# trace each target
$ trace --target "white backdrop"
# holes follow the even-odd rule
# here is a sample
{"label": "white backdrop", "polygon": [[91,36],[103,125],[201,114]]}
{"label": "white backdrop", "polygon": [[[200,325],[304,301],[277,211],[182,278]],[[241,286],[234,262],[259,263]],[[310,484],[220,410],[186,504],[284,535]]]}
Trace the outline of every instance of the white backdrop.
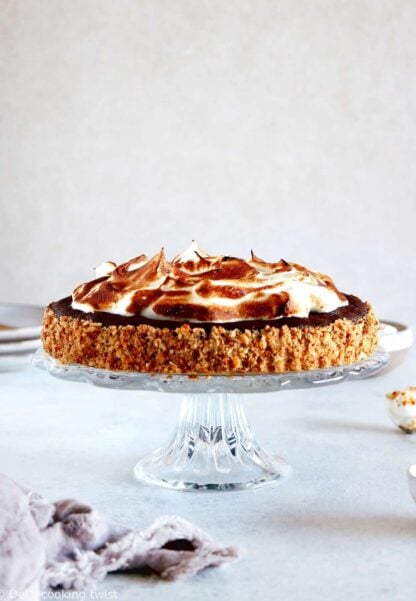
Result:
{"label": "white backdrop", "polygon": [[152,253],[164,245],[169,256],[177,253],[195,237],[209,252],[247,255],[251,248],[268,260],[287,258],[330,273],[342,290],[354,292],[373,301],[381,316],[416,322],[414,314],[416,291],[416,128],[416,3],[411,0],[210,0],[6,0],[0,3],[0,257],[0,300],[42,303],[67,295],[77,283],[93,277],[92,267],[106,259],[123,260],[143,252]]}

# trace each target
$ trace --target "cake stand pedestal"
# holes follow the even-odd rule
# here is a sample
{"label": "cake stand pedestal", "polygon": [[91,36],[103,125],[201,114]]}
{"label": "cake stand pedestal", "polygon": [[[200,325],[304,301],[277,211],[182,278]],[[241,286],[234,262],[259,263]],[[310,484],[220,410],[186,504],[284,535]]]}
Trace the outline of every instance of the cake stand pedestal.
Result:
{"label": "cake stand pedestal", "polygon": [[305,388],[334,384],[349,379],[361,379],[377,373],[388,363],[388,354],[380,349],[371,357],[352,365],[310,371],[269,374],[218,376],[198,376],[151,374],[140,372],[115,372],[78,365],[63,365],[39,349],[33,359],[34,365],[45,369],[55,377],[76,381],[85,381],[97,386],[123,389],[183,393],[183,399],[177,424],[171,439],[158,449],[140,459],[134,469],[134,475],[139,481],[176,490],[197,491],[209,491],[244,490],[283,480],[289,473],[291,468],[284,460],[265,451],[256,440],[246,418],[242,403],[242,394]]}

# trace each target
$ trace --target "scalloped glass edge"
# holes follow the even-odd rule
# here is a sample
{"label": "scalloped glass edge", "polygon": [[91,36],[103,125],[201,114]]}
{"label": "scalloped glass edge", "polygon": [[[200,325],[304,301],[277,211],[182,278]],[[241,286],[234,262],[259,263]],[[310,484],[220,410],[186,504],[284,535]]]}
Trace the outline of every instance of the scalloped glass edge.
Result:
{"label": "scalloped glass edge", "polygon": [[353,364],[308,371],[298,371],[270,374],[207,375],[165,374],[159,374],[143,372],[122,372],[100,369],[76,364],[66,365],[51,357],[40,348],[35,354],[32,360],[34,366],[45,370],[55,377],[66,380],[83,382],[87,382],[96,386],[119,389],[142,390],[177,393],[248,393],[269,392],[287,389],[300,389],[333,384],[348,379],[361,379],[374,375],[386,366],[389,361],[389,354],[379,346],[373,355]]}

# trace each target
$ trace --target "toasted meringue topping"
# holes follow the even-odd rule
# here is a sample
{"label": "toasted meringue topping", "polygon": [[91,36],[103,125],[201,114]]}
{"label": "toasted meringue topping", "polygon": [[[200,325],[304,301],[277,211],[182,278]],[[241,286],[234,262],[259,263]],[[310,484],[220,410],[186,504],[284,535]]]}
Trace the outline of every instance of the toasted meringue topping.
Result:
{"label": "toasted meringue topping", "polygon": [[112,261],[108,261],[101,264],[96,268],[95,269],[95,273],[97,278],[110,275],[111,272],[116,268],[116,264]]}
{"label": "toasted meringue topping", "polygon": [[281,260],[275,263],[269,263],[255,256],[254,252],[249,260],[226,256],[211,256],[200,249],[194,241],[186,251],[178,255],[170,262],[166,259],[163,249],[151,258],[141,255],[117,266],[112,262],[106,262],[96,270],[96,279],[78,286],[72,294],[72,308],[87,312],[104,312],[128,316],[139,314],[146,318],[198,322],[227,322],[257,319],[278,319],[282,317],[308,317],[311,312],[328,313],[348,304],[348,300],[335,286],[329,277],[296,264]]}
{"label": "toasted meringue topping", "polygon": [[393,422],[398,426],[407,432],[412,432],[416,431],[416,386],[410,386],[412,387],[394,391],[386,395],[388,411]]}

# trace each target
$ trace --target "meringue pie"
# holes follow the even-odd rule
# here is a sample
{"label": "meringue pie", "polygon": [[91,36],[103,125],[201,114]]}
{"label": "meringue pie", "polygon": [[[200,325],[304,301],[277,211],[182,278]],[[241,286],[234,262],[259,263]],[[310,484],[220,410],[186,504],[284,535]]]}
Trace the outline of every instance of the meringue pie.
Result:
{"label": "meringue pie", "polygon": [[206,254],[194,241],[189,249],[168,262],[163,249],[150,259],[144,254],[119,265],[108,261],[96,269],[96,278],[75,288],[71,296],[50,304],[45,311],[42,338],[45,351],[64,364],[79,364],[112,370],[175,374],[274,373],[313,369],[354,363],[372,354],[377,344],[378,321],[370,305],[355,296],[340,292],[328,276],[288,261],[266,262],[252,253],[250,259]]}

